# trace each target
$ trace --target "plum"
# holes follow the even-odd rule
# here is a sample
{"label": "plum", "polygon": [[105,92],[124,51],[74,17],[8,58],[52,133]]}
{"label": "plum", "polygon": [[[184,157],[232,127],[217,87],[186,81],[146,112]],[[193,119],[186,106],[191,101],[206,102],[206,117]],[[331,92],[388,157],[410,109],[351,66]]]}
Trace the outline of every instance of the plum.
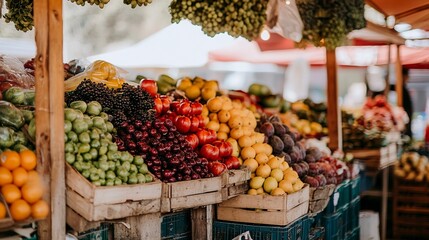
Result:
{"label": "plum", "polygon": [[296,171],[298,174],[300,178],[304,176],[305,174],[304,169],[298,164],[293,164],[292,167],[292,169]]}
{"label": "plum", "polygon": [[304,182],[309,184],[311,186],[309,187],[313,187],[315,188],[319,187],[319,181],[315,178],[310,176],[306,176],[303,180]]}
{"label": "plum", "polygon": [[268,122],[275,123],[281,123],[281,120],[278,115],[273,115],[271,116],[270,116],[268,120],[270,121]]}
{"label": "plum", "polygon": [[306,155],[312,155],[315,159],[316,161],[320,159],[322,157],[322,153],[321,152],[318,148],[314,147],[311,147],[306,150]]}
{"label": "plum", "polygon": [[278,154],[282,152],[284,147],[284,143],[283,142],[279,137],[274,135],[269,138],[269,145],[271,145],[273,149],[273,153],[277,155]]}
{"label": "plum", "polygon": [[283,151],[285,161],[289,164],[291,164],[291,159],[290,155],[284,152]]}
{"label": "plum", "polygon": [[286,134],[282,137],[282,140],[284,144],[284,149],[282,149],[286,152],[290,152],[294,146],[295,145],[294,141],[290,135]]}
{"label": "plum", "polygon": [[288,134],[292,139],[295,144],[296,141],[296,136],[294,132],[290,131]]}
{"label": "plum", "polygon": [[326,185],[327,184],[327,180],[324,175],[320,174],[316,176],[315,179],[319,181],[319,186],[321,186],[321,187]]}
{"label": "plum", "polygon": [[291,163],[297,163],[299,160],[299,153],[295,151],[291,151],[289,154],[289,155],[291,159]]}
{"label": "plum", "polygon": [[316,161],[315,157],[312,155],[307,154],[304,160],[308,163],[315,163]]}
{"label": "plum", "polygon": [[283,125],[282,123],[278,122],[273,122],[272,124],[274,128],[275,132],[275,135],[282,137],[283,136],[286,134],[286,130]]}
{"label": "plum", "polygon": [[303,161],[304,162],[300,162],[299,164],[303,169],[305,173],[306,176],[309,170],[309,164]]}
{"label": "plum", "polygon": [[269,122],[265,122],[267,123],[262,124],[260,128],[260,131],[266,135],[266,136],[270,137],[274,135],[274,126]]}
{"label": "plum", "polygon": [[294,151],[297,155],[297,160],[295,161],[300,161],[304,159],[306,157],[304,156],[303,156],[302,152],[298,146],[296,144],[293,148],[293,153]]}
{"label": "plum", "polygon": [[319,164],[315,163],[309,163],[308,166],[309,164],[309,169],[308,174],[312,176],[315,176],[321,173],[320,172]]}

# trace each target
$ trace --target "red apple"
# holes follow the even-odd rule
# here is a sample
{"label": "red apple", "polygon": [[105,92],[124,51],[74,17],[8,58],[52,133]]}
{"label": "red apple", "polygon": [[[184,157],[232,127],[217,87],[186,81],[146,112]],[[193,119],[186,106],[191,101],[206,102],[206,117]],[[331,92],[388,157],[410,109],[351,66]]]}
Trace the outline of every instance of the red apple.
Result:
{"label": "red apple", "polygon": [[200,150],[200,155],[204,157],[208,160],[211,161],[215,161],[219,160],[219,149],[215,146],[211,144],[206,144],[202,146]]}

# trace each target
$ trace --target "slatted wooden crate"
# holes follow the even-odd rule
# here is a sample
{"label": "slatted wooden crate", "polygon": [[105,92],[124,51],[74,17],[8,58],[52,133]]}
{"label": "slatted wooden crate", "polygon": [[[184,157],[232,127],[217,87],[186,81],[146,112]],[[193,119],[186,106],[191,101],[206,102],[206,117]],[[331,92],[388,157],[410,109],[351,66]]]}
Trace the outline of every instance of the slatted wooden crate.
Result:
{"label": "slatted wooden crate", "polygon": [[249,188],[249,184],[248,181],[250,178],[251,173],[250,169],[246,168],[235,170],[230,170],[222,175],[222,199],[225,200],[238,196],[239,194],[243,194],[246,193]]}
{"label": "slatted wooden crate", "polygon": [[411,182],[400,179],[395,179],[394,185],[393,212],[393,229],[395,239],[429,239],[429,183]]}
{"label": "slatted wooden crate", "polygon": [[217,219],[219,220],[237,222],[261,224],[283,226],[287,225],[307,213],[309,204],[309,187],[308,185],[299,191],[292,194],[280,196],[260,195],[251,195],[243,194],[223,202],[217,206]]}
{"label": "slatted wooden crate", "polygon": [[113,186],[105,186],[97,187],[91,183],[67,163],[66,169],[67,199],[67,205],[77,213],[89,221],[111,220],[151,213],[160,212],[161,206],[162,183],[158,180],[150,183],[127,185]]}
{"label": "slatted wooden crate", "polygon": [[353,154],[354,158],[361,160],[365,164],[367,168],[374,169],[382,169],[391,165],[395,163],[397,159],[397,143],[391,143],[385,147],[377,149],[367,149],[351,150],[346,152]]}
{"label": "slatted wooden crate", "polygon": [[309,215],[313,216],[323,211],[327,206],[330,200],[330,196],[332,195],[334,191],[336,186],[334,184],[330,184],[323,187],[317,188],[310,188],[310,192],[309,193],[310,197],[309,204],[309,212],[308,210]]}
{"label": "slatted wooden crate", "polygon": [[161,212],[163,213],[176,211],[184,209],[192,208],[214,204],[220,203],[222,200],[222,177],[217,177],[193,180],[187,181],[183,181],[171,183],[162,183],[162,201]]}

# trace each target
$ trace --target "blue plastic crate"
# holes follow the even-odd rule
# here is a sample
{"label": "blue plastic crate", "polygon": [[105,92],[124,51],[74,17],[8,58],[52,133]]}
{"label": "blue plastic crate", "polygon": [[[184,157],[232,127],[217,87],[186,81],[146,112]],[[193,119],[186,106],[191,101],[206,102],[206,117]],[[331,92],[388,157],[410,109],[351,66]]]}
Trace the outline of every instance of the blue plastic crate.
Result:
{"label": "blue plastic crate", "polygon": [[163,238],[161,239],[176,240],[192,240],[192,233],[183,233],[185,234],[180,234],[167,238]]}
{"label": "blue plastic crate", "polygon": [[[190,234],[191,234],[191,228],[192,230],[191,221],[191,217],[190,212],[188,209],[187,211],[183,211],[174,213],[167,214],[162,217],[161,228],[161,237],[163,240],[170,239],[177,239],[174,237],[179,237],[183,235]],[[185,238],[181,238],[179,239],[183,239]]]}
{"label": "blue plastic crate", "polygon": [[307,231],[307,226],[310,226],[306,223],[307,217],[305,216],[288,225],[283,227],[279,226],[265,225],[255,225],[251,224],[237,223],[221,221],[213,221],[213,239],[220,240],[230,240],[239,235],[247,231],[249,231],[252,238],[260,240],[308,240],[309,228]]}
{"label": "blue plastic crate", "polygon": [[323,225],[325,229],[325,239],[333,239],[337,237],[338,235],[339,230],[338,223],[341,216],[341,213],[339,212],[337,213],[331,214],[323,217]]}
{"label": "blue plastic crate", "polygon": [[338,230],[338,234],[340,238],[344,239],[347,233],[348,222],[349,214],[349,204],[348,204],[344,206],[339,211],[339,217],[337,225]]}
{"label": "blue plastic crate", "polygon": [[352,231],[347,233],[346,238],[344,239],[349,240],[359,240],[360,238],[360,228],[358,227],[356,228]]}
{"label": "blue plastic crate", "polygon": [[359,220],[360,202],[360,197],[356,197],[350,204],[348,214],[348,222],[347,231],[352,231],[358,227],[359,227]]}
{"label": "blue plastic crate", "polygon": [[344,206],[350,202],[351,192],[351,183],[349,180],[345,180],[345,181],[336,187],[333,194],[330,197],[330,199],[328,204],[325,210],[324,209],[325,214],[331,214],[336,212],[344,207]]}
{"label": "blue plastic crate", "polygon": [[360,191],[361,183],[361,179],[358,175],[356,178],[351,180],[351,190],[350,188],[351,194],[351,198],[349,199],[354,199],[360,196]]}
{"label": "blue plastic crate", "polygon": [[322,227],[315,227],[317,228],[313,228],[310,230],[309,239],[310,240],[319,240],[324,239],[325,231],[326,230]]}
{"label": "blue plastic crate", "polygon": [[80,240],[108,240],[109,230],[109,225],[107,224],[102,224],[100,227],[93,229],[90,230],[80,234],[76,237]]}

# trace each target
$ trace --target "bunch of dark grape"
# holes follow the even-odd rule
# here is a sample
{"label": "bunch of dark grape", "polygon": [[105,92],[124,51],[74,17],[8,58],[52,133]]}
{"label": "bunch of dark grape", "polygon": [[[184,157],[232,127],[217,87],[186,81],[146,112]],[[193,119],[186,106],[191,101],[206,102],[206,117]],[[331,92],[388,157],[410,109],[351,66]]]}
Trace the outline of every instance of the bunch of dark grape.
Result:
{"label": "bunch of dark grape", "polygon": [[28,32],[26,31],[32,30],[33,26],[34,26],[33,17],[33,0],[6,0],[6,7],[9,11],[3,16],[5,19],[6,23],[12,22],[15,24],[15,28],[19,31]]}
{"label": "bunch of dark grape", "polygon": [[83,6],[87,3],[91,5],[95,5],[94,4],[98,6],[102,9],[110,0],[69,0],[69,1],[78,5]]}
{"label": "bunch of dark grape", "polygon": [[173,0],[170,5],[170,13],[172,17],[172,22],[177,23],[184,19],[188,19],[195,25],[199,25],[206,34],[212,37],[219,33],[225,32],[234,37],[238,37],[240,36],[250,40],[257,38],[260,32],[261,32],[266,21],[266,11],[268,3],[268,0],[248,0],[244,1],[238,0],[220,0],[214,1],[192,0]]}
{"label": "bunch of dark grape", "polygon": [[86,102],[95,101],[99,102],[107,114],[111,115],[111,121],[115,127],[122,123],[132,119],[144,122],[151,122],[155,117],[154,102],[151,96],[145,91],[138,87],[132,86],[126,83],[122,84],[122,88],[112,90],[102,83],[95,83],[90,80],[83,80],[74,91],[68,92],[65,95],[65,100],[67,104],[70,104],[71,102],[81,100]]}
{"label": "bunch of dark grape", "polygon": [[152,4],[152,0],[123,0],[123,3],[127,5],[130,5],[133,9],[137,7],[138,6],[144,6],[142,5],[146,6],[150,4],[151,2]]}

